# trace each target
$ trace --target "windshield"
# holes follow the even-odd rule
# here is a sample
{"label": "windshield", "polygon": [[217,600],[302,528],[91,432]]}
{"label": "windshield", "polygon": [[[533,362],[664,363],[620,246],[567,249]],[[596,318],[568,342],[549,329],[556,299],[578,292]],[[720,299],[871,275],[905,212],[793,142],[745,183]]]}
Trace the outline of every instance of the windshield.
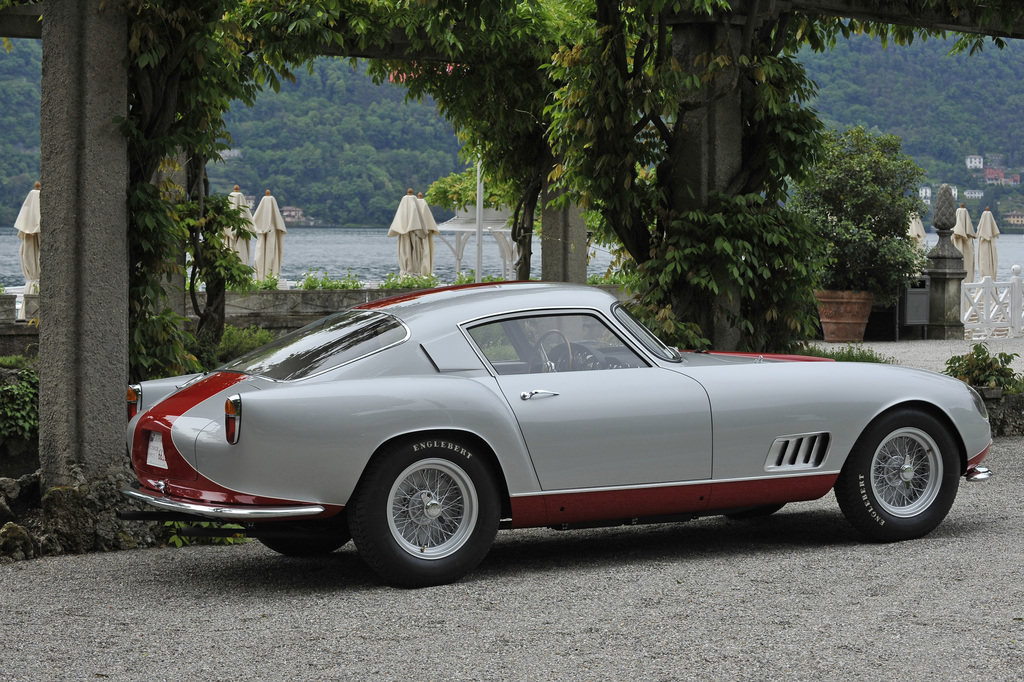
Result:
{"label": "windshield", "polygon": [[370,310],[349,310],[329,316],[286,335],[223,366],[218,369],[256,375],[280,381],[301,379],[326,371],[401,342],[408,338],[408,329],[392,315]]}
{"label": "windshield", "polygon": [[649,330],[621,304],[616,304],[613,309],[613,313],[616,317],[650,352],[663,359],[676,362],[680,361],[681,357],[677,350],[666,345]]}

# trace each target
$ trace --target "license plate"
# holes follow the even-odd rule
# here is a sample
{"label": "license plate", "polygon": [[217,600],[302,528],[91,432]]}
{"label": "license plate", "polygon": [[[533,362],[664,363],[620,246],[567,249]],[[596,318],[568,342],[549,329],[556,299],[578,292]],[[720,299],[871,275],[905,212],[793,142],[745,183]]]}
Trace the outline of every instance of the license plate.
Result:
{"label": "license plate", "polygon": [[147,454],[147,465],[164,469],[168,468],[162,444],[162,434],[158,432],[151,432],[148,445]]}

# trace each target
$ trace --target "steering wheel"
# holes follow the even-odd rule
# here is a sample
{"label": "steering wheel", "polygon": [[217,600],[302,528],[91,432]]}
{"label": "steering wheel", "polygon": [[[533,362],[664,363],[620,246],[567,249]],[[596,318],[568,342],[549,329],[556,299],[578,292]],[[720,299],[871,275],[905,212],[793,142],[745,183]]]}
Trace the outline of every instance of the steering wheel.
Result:
{"label": "steering wheel", "polygon": [[540,371],[544,373],[551,372],[557,372],[554,362],[549,359],[548,355],[543,346],[544,341],[550,336],[557,335],[561,339],[565,346],[566,350],[566,364],[565,371],[572,371],[572,346],[565,334],[558,329],[552,329],[542,334],[534,345],[531,354],[531,358],[530,367],[533,368],[533,357],[539,360]]}

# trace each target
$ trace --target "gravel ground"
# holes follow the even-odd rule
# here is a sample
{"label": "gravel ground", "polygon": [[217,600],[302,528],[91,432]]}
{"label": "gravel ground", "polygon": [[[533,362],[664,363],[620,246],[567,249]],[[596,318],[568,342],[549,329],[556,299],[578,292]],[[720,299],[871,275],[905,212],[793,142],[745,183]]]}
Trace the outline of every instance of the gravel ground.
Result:
{"label": "gravel ground", "polygon": [[350,545],[322,560],[281,558],[253,541],[242,546],[160,549],[61,557],[0,565],[0,680],[227,680],[398,679],[513,680],[850,680],[1017,680],[1024,676],[1024,503],[1024,438],[998,439],[987,462],[998,474],[987,482],[964,484],[947,521],[925,539],[889,545],[863,543],[843,518],[831,494],[816,502],[793,504],[766,520],[737,522],[712,517],[685,524],[558,533],[550,530],[504,531],[479,569],[455,585],[407,592],[380,585]]}

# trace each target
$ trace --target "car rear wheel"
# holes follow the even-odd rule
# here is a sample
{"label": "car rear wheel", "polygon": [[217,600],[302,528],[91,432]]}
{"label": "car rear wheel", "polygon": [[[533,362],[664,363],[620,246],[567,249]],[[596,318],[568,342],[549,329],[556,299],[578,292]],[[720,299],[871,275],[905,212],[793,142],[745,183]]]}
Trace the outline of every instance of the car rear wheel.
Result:
{"label": "car rear wheel", "polygon": [[945,518],[956,496],[960,476],[958,451],[952,436],[944,425],[928,414],[906,409],[885,415],[866,430],[853,449],[835,485],[836,496],[842,511],[851,524],[875,541],[896,541],[920,537],[930,532]]}
{"label": "car rear wheel", "polygon": [[454,441],[431,439],[407,444],[374,459],[367,468],[349,506],[349,521],[352,534],[361,556],[386,582],[403,587],[421,587],[454,582],[476,567],[489,550],[500,522],[500,505],[497,486],[491,468],[471,449]]}

